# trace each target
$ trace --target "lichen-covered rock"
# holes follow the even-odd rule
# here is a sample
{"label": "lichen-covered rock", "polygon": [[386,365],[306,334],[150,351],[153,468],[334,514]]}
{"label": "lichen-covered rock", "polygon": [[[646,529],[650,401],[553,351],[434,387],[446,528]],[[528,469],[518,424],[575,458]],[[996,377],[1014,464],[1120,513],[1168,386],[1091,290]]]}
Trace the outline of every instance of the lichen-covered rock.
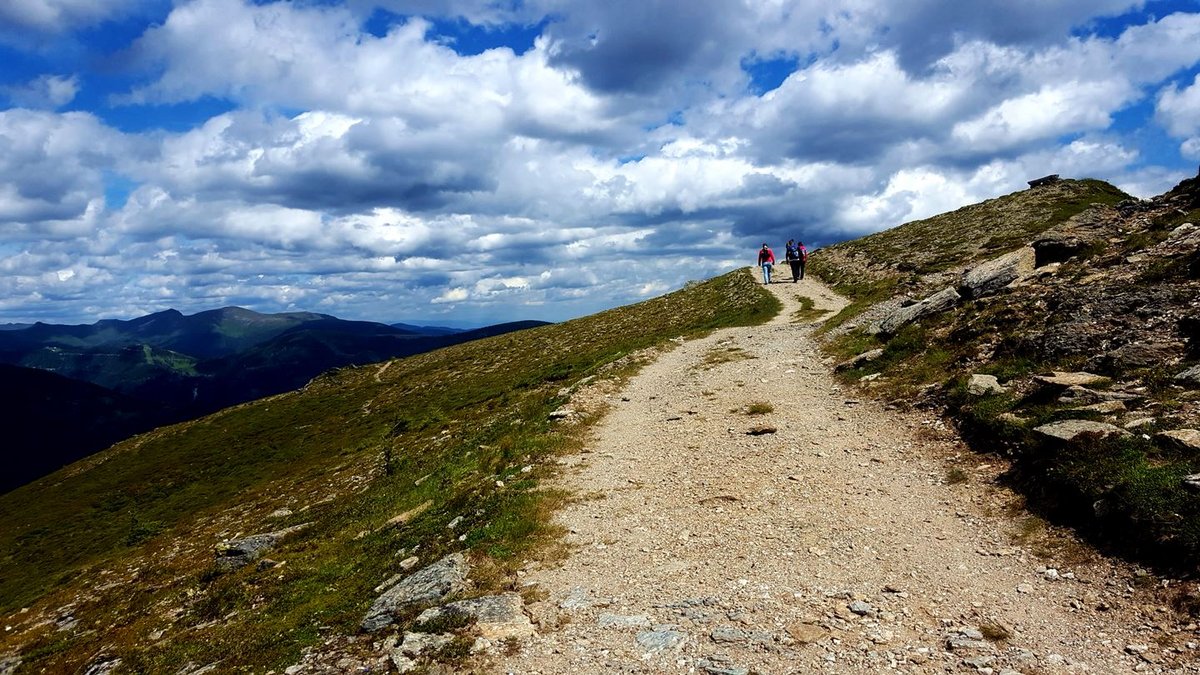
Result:
{"label": "lichen-covered rock", "polygon": [[367,632],[377,631],[393,623],[398,612],[415,605],[440,601],[464,587],[468,566],[465,556],[460,553],[453,553],[403,579],[382,594],[373,602],[361,624],[361,628]]}
{"label": "lichen-covered rock", "polygon": [[858,368],[882,357],[885,351],[882,348],[867,351],[837,365],[835,368],[839,372]]}
{"label": "lichen-covered rock", "polygon": [[958,304],[962,298],[954,288],[947,288],[910,306],[895,308],[867,328],[868,334],[878,334],[891,335],[907,324],[922,318],[949,310]]}
{"label": "lichen-covered rock", "polygon": [[1035,376],[1034,381],[1040,384],[1063,389],[1071,387],[1089,387],[1108,383],[1110,379],[1104,376],[1085,372],[1063,372],[1055,371],[1051,376]]}
{"label": "lichen-covered rock", "polygon": [[1183,384],[1200,387],[1200,363],[1187,369],[1174,376],[1174,380]]}
{"label": "lichen-covered rock", "polygon": [[1097,435],[1103,438],[1115,436],[1122,437],[1130,436],[1129,432],[1110,424],[1085,420],[1065,420],[1040,426],[1034,428],[1034,432],[1046,438],[1067,442],[1074,442],[1086,435]]}
{"label": "lichen-covered rock", "polygon": [[995,376],[982,374],[972,374],[967,385],[967,393],[973,396],[983,396],[993,394],[1003,394],[1008,390],[1001,385]]}
{"label": "lichen-covered rock", "polygon": [[1178,450],[1194,452],[1200,451],[1200,430],[1192,429],[1176,429],[1158,433],[1154,435],[1155,440],[1162,446]]}
{"label": "lichen-covered rock", "polygon": [[1033,272],[1035,259],[1034,249],[1025,247],[985,262],[966,272],[963,276],[957,292],[965,298],[975,299],[997,294],[1005,287]]}
{"label": "lichen-covered rock", "polygon": [[219,570],[224,571],[229,571],[241,568],[260,558],[265,552],[273,548],[282,540],[292,535],[311,527],[312,523],[305,523],[271,532],[258,534],[218,544],[215,549],[216,563]]}
{"label": "lichen-covered rock", "polygon": [[534,634],[535,630],[531,621],[524,611],[523,600],[518,593],[504,593],[502,594],[459,601],[427,610],[417,617],[417,623],[426,623],[451,616],[466,617],[473,621],[475,630],[481,637],[491,640],[528,637]]}

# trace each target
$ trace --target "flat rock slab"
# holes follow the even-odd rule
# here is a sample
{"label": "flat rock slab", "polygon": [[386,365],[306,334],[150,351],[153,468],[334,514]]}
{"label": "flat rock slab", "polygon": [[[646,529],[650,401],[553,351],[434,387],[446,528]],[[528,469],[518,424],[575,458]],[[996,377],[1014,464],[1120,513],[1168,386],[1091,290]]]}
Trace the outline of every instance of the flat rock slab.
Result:
{"label": "flat rock slab", "polygon": [[1082,436],[1089,434],[1098,435],[1105,438],[1113,436],[1126,437],[1130,436],[1129,432],[1110,424],[1085,420],[1066,420],[1036,427],[1033,431],[1041,436],[1067,442],[1074,442]]}
{"label": "flat rock slab", "polygon": [[524,638],[533,635],[535,631],[533,624],[525,613],[523,601],[518,593],[506,593],[459,601],[427,610],[417,617],[417,623],[425,623],[450,616],[466,617],[474,621],[475,630],[481,637],[491,640],[501,640],[511,638]]}
{"label": "flat rock slab", "polygon": [[947,288],[910,306],[895,308],[877,322],[870,325],[867,329],[868,334],[878,334],[891,335],[907,324],[927,316],[943,312],[956,306],[962,299],[955,288]]}
{"label": "flat rock slab", "polygon": [[1200,451],[1200,430],[1192,429],[1176,429],[1155,434],[1154,438],[1162,446],[1178,450],[1191,451]]}
{"label": "flat rock slab", "polygon": [[976,299],[996,294],[1008,285],[1034,272],[1035,252],[1033,248],[1024,247],[1017,250],[982,263],[964,274],[957,291],[964,297]]}
{"label": "flat rock slab", "polygon": [[386,591],[373,602],[361,624],[362,629],[367,632],[377,631],[393,623],[398,612],[414,605],[441,601],[451,593],[461,590],[464,586],[469,566],[463,553],[453,553],[407,577]]}
{"label": "flat rock slab", "polygon": [[1086,387],[1108,383],[1110,379],[1106,377],[1086,372],[1061,372],[1055,371],[1051,376],[1034,376],[1034,381],[1042,384],[1064,388],[1075,386]]}
{"label": "flat rock slab", "polygon": [[673,630],[658,630],[656,631],[644,631],[637,634],[636,641],[639,646],[649,652],[656,652],[680,649],[687,638],[687,634]]}
{"label": "flat rock slab", "polygon": [[265,552],[273,548],[282,540],[292,535],[311,527],[312,523],[306,523],[271,532],[258,534],[217,544],[215,551],[217,568],[223,571],[229,571],[241,568],[260,558]]}

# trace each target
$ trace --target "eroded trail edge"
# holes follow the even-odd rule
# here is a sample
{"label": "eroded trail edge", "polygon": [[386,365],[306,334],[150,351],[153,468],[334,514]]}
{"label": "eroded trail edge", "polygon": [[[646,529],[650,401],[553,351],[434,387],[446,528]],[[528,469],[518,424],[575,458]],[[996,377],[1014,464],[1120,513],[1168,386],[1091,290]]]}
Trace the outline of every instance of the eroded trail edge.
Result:
{"label": "eroded trail edge", "polygon": [[540,632],[493,666],[501,673],[659,672],[766,673],[956,672],[1043,673],[1158,671],[1196,672],[1196,645],[1171,641],[1188,629],[1170,623],[1166,609],[1149,606],[1137,583],[1145,573],[1100,557],[1019,510],[1019,499],[993,482],[1002,467],[974,457],[960,475],[948,472],[948,462],[969,452],[931,416],[890,410],[837,383],[812,334],[813,326],[794,318],[804,296],[818,308],[836,312],[843,301],[818,283],[772,284],[785,309],[766,326],[722,330],[664,353],[607,400],[611,407],[582,454],[567,458],[563,486],[581,496],[559,514],[573,552],[562,564],[528,567],[521,580],[546,598],[527,607]]}

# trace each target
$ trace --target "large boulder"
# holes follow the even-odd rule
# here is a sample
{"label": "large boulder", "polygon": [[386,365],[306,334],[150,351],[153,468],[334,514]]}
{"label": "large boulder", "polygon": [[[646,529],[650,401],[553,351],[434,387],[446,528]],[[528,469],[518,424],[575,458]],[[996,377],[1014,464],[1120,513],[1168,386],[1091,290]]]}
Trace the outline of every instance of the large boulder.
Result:
{"label": "large boulder", "polygon": [[1130,437],[1130,433],[1113,425],[1085,420],[1066,420],[1040,426],[1034,428],[1034,432],[1045,438],[1070,443],[1079,440],[1086,435],[1094,435],[1103,438],[1114,437]]}
{"label": "large boulder", "polygon": [[898,307],[892,310],[879,320],[868,327],[867,332],[871,334],[892,335],[905,325],[922,318],[949,310],[958,304],[962,298],[954,288],[947,288],[910,306],[904,307]]}
{"label": "large boulder", "polygon": [[1035,256],[1034,248],[1024,247],[1017,250],[982,263],[964,274],[958,288],[958,293],[963,297],[970,299],[980,298],[996,294],[1012,283],[1031,274],[1034,270]]}
{"label": "large boulder", "polygon": [[848,360],[838,364],[835,368],[836,371],[854,370],[882,357],[884,353],[883,349],[879,348],[864,352]]}
{"label": "large boulder", "polygon": [[381,594],[372,604],[361,623],[362,629],[367,632],[375,632],[393,623],[397,615],[407,608],[423,604],[439,602],[451,594],[464,588],[468,570],[467,560],[462,553],[453,553],[405,578]]}
{"label": "large boulder", "polygon": [[1077,255],[1088,247],[1089,242],[1082,238],[1073,234],[1058,232],[1048,232],[1032,243],[1032,248],[1035,254],[1035,266],[1039,267],[1056,262],[1064,262]]}
{"label": "large boulder", "polygon": [[216,563],[218,569],[222,571],[229,571],[241,568],[260,558],[265,552],[275,547],[279,542],[288,537],[310,527],[313,523],[306,523],[271,532],[258,534],[218,544],[215,549]]}
{"label": "large boulder", "polygon": [[1109,383],[1110,379],[1104,376],[1081,371],[1077,372],[1068,372],[1054,371],[1052,375],[1046,376],[1040,375],[1034,377],[1034,381],[1042,385],[1063,390],[1072,387],[1089,387]]}

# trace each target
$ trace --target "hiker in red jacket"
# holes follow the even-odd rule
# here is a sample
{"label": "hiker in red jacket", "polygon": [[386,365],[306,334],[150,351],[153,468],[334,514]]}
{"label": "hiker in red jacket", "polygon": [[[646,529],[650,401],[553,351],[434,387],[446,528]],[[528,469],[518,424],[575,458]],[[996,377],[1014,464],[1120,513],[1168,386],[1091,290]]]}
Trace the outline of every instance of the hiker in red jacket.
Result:
{"label": "hiker in red jacket", "polygon": [[773,253],[766,243],[763,243],[758,255],[758,264],[761,266],[764,280],[764,284],[771,284],[771,270],[775,262],[775,258]]}

